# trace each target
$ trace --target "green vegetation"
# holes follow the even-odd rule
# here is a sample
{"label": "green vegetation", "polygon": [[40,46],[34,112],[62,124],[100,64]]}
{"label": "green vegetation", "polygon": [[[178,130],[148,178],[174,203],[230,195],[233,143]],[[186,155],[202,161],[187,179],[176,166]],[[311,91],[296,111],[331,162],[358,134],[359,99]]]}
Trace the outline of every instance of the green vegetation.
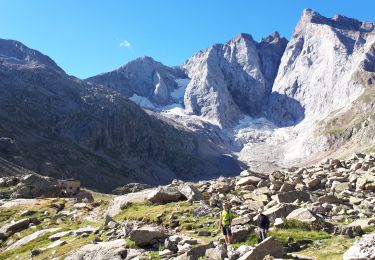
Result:
{"label": "green vegetation", "polygon": [[157,260],[161,259],[159,255],[159,251],[152,251],[148,253],[148,255],[150,260]]}
{"label": "green vegetation", "polygon": [[[17,240],[33,233],[38,230],[57,227],[62,228],[55,233],[70,230],[74,230],[83,227],[89,226],[100,227],[101,218],[94,221],[83,219],[72,222],[69,216],[57,216],[58,210],[63,204],[64,205],[63,209],[72,210],[74,202],[69,200],[61,199],[43,199],[34,204],[7,208],[0,207],[0,221],[1,225],[9,222],[12,220],[16,220],[28,217],[35,217],[41,222],[33,228],[28,228],[9,237],[8,240]],[[51,256],[51,252],[55,252],[52,257],[66,256],[67,253],[93,241],[94,235],[92,234],[86,237],[68,236],[63,238],[67,243],[64,245],[44,251],[32,259],[47,259]],[[36,249],[45,248],[52,243],[48,238],[53,233],[49,233],[41,237],[33,240],[19,248],[7,251],[0,252],[0,259],[15,259],[17,255],[19,259],[29,259],[30,257],[31,250]],[[19,213],[25,210],[32,210],[31,214],[27,216],[21,216]],[[83,211],[89,212],[91,209],[80,209]],[[103,234],[101,238],[105,238]]]}
{"label": "green vegetation", "polygon": [[[58,247],[47,250],[43,252],[39,255],[33,259],[37,260],[48,259],[52,255],[50,254],[54,251],[53,257],[59,257],[66,256],[68,252],[72,252],[77,249],[87,244],[91,243],[94,238],[93,234],[88,235],[90,236],[84,237],[79,237],[75,238],[71,236],[69,236],[63,239],[67,242],[66,244]],[[41,246],[37,245],[38,246],[34,248],[41,248]],[[52,243],[49,241],[48,239],[49,243]]]}
{"label": "green vegetation", "polygon": [[167,223],[170,217],[173,215],[188,213],[191,215],[193,211],[194,207],[190,203],[186,202],[179,202],[175,203],[169,203],[162,205],[153,205],[150,203],[135,203],[124,206],[122,212],[115,216],[115,220],[134,220],[143,221],[147,223]]}
{"label": "green vegetation", "polygon": [[363,230],[365,234],[374,233],[375,231],[375,226],[369,226],[364,228],[363,229]]}
{"label": "green vegetation", "polygon": [[247,238],[246,241],[239,243],[234,243],[233,246],[234,248],[238,248],[240,246],[245,244],[246,245],[254,246],[255,245],[258,243],[258,236],[256,232],[252,232]]}
{"label": "green vegetation", "polygon": [[364,152],[369,153],[375,153],[375,146],[372,146],[364,150]]}
{"label": "green vegetation", "polygon": [[138,247],[135,243],[134,241],[133,241],[128,238],[125,239],[126,243],[126,247],[129,248],[137,249]]}
{"label": "green vegetation", "polygon": [[323,229],[325,225],[325,222],[323,221],[317,221],[310,223],[304,222],[297,220],[293,219],[289,219],[283,218],[283,224],[284,222],[283,229],[298,229],[308,231],[318,231]]}
{"label": "green vegetation", "polygon": [[374,101],[375,99],[375,88],[370,88],[368,89],[356,100],[361,101],[365,103],[370,103]]}
{"label": "green vegetation", "polygon": [[355,239],[351,239],[343,236],[332,236],[332,237],[319,241],[319,243],[314,243],[308,248],[300,252],[302,254],[308,256],[314,257],[320,260],[337,260],[341,259],[344,252],[354,243]]}
{"label": "green vegetation", "polygon": [[0,259],[29,259],[31,250],[48,246],[50,242],[48,238],[49,234],[46,234],[46,235],[31,241],[22,247],[7,251],[0,252]]}
{"label": "green vegetation", "polygon": [[287,244],[288,238],[289,237],[293,237],[294,241],[303,240],[310,240],[314,241],[331,238],[331,235],[325,232],[321,231],[309,231],[298,229],[293,228],[291,229],[280,229],[270,230],[269,235],[274,237],[284,244]]}

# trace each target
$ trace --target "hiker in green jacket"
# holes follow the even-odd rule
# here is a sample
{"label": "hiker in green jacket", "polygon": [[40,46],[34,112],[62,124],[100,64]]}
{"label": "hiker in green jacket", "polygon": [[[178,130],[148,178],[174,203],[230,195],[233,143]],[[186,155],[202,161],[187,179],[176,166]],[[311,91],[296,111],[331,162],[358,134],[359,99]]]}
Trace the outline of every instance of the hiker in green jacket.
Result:
{"label": "hiker in green jacket", "polygon": [[225,202],[223,205],[223,210],[220,215],[220,227],[224,236],[226,244],[230,244],[232,241],[231,223],[232,221],[232,213],[230,209],[230,206],[228,202]]}

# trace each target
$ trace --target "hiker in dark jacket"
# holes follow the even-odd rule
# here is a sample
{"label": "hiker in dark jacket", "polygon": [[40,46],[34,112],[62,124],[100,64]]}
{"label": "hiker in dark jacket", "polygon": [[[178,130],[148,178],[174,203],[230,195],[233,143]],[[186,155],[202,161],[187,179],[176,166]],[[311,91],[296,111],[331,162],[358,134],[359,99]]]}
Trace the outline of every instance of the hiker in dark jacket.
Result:
{"label": "hiker in dark jacket", "polygon": [[260,242],[264,240],[266,238],[266,234],[269,228],[270,224],[270,222],[268,216],[265,215],[264,216],[262,208],[257,211],[259,212],[258,221],[258,233]]}

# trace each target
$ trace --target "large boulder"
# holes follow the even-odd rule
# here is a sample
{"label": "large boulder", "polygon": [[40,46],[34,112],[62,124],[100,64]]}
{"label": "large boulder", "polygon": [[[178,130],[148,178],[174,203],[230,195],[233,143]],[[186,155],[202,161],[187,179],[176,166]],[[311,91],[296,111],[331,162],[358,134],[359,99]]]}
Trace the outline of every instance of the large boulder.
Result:
{"label": "large boulder", "polygon": [[364,259],[373,260],[375,259],[375,233],[372,234],[366,235],[365,235],[357,242],[344,253],[343,258],[345,260],[360,260]]}
{"label": "large boulder", "polygon": [[209,193],[228,193],[234,190],[235,188],[235,183],[233,182],[224,181],[220,180],[217,180],[212,183],[207,191]]}
{"label": "large boulder", "polygon": [[43,176],[36,174],[30,174],[21,178],[19,183],[14,190],[12,197],[17,198],[26,198],[30,199],[42,196],[47,197],[56,197],[60,195],[61,190],[57,185],[57,181],[51,178]]}
{"label": "large boulder", "polygon": [[251,215],[243,215],[245,216],[241,216],[233,219],[231,224],[234,225],[241,225],[246,224],[252,221],[252,219]]}
{"label": "large boulder", "polygon": [[258,177],[253,176],[249,176],[247,177],[243,177],[239,179],[236,183],[236,186],[254,185],[257,185],[262,179]]}
{"label": "large boulder", "polygon": [[189,201],[198,201],[203,200],[203,196],[202,194],[198,189],[191,185],[183,185],[178,187],[178,190],[182,195],[184,197]]}
{"label": "large boulder", "polygon": [[249,210],[253,211],[257,211],[258,209],[263,207],[264,206],[264,202],[262,201],[252,201],[248,200],[244,202],[244,206],[246,206]]}
{"label": "large boulder", "polygon": [[310,201],[310,194],[304,191],[291,191],[287,192],[282,192],[276,195],[275,196],[275,200],[279,203],[292,203],[297,200],[305,202]]}
{"label": "large boulder", "polygon": [[119,260],[127,258],[127,251],[125,247],[125,240],[121,239],[105,242],[101,242],[93,244],[89,244],[85,245],[80,248],[75,252],[69,256],[64,259],[68,260],[97,260],[108,259]]}
{"label": "large boulder", "polygon": [[177,252],[178,250],[178,246],[177,248],[178,243],[182,241],[183,239],[182,237],[175,235],[174,235],[165,239],[164,243],[165,249],[172,250],[170,251]]}
{"label": "large boulder", "polygon": [[288,213],[287,219],[293,219],[298,220],[304,222],[311,223],[316,221],[320,218],[319,217],[308,209],[304,208],[300,208],[293,210],[289,215]]}
{"label": "large boulder", "polygon": [[39,221],[35,218],[31,217],[33,218],[26,218],[13,222],[9,223],[5,225],[0,228],[0,235],[1,237],[5,237],[8,235],[6,234],[11,234],[22,231],[23,230],[28,228],[31,222],[32,223],[37,224]]}
{"label": "large boulder", "polygon": [[[363,231],[361,227],[362,226],[336,226],[338,227],[333,227],[333,229],[332,233],[333,233],[336,235],[342,235],[346,236],[350,238],[353,238],[357,236],[362,236],[364,232]],[[331,228],[332,230],[332,227]]]}
{"label": "large boulder", "polygon": [[205,253],[205,259],[210,260],[221,260],[227,258],[227,249],[225,246],[221,245],[218,245],[214,248],[208,248]]}
{"label": "large boulder", "polygon": [[130,233],[130,239],[134,241],[137,246],[142,247],[148,246],[153,244],[160,240],[164,241],[164,240],[167,236],[164,230],[158,227],[150,226],[145,226],[140,228],[132,230]]}
{"label": "large boulder", "polygon": [[343,201],[335,196],[336,195],[329,194],[325,194],[327,195],[324,195],[318,198],[318,201],[321,203],[338,204],[341,204]]}
{"label": "large boulder", "polygon": [[49,229],[45,229],[39,230],[18,240],[14,243],[9,246],[5,251],[6,251],[18,248],[23,246],[28,243],[49,233],[55,232],[60,230],[60,228],[51,228]]}
{"label": "large boulder", "polygon": [[165,204],[171,202],[175,202],[180,200],[184,198],[183,197],[181,193],[177,189],[171,188],[168,187],[168,188],[161,187],[153,191],[149,194],[147,198],[150,202],[158,204]]}
{"label": "large boulder", "polygon": [[214,245],[211,243],[207,244],[203,244],[195,246],[196,247],[189,248],[187,252],[175,258],[175,259],[182,260],[196,260],[205,256],[207,250],[211,248],[214,248]]}
{"label": "large boulder", "polygon": [[133,203],[139,203],[147,201],[147,198],[149,195],[153,190],[149,189],[151,190],[146,190],[138,192],[132,193],[131,193],[113,198],[108,207],[106,213],[107,216],[113,217],[121,212],[121,209],[128,204]]}
{"label": "large boulder", "polygon": [[237,243],[240,242],[244,242],[253,230],[253,229],[250,228],[246,226],[238,225],[236,225],[231,227],[232,235],[233,242]]}
{"label": "large boulder", "polygon": [[282,243],[278,241],[274,238],[272,237],[268,237],[259,244],[256,247],[249,251],[239,258],[239,260],[263,260],[265,256],[269,255],[278,258],[282,258],[284,254],[284,251]]}
{"label": "large boulder", "polygon": [[265,210],[264,213],[266,215],[269,217],[270,221],[274,221],[277,218],[287,217],[292,211],[298,208],[298,206],[293,204],[279,204]]}

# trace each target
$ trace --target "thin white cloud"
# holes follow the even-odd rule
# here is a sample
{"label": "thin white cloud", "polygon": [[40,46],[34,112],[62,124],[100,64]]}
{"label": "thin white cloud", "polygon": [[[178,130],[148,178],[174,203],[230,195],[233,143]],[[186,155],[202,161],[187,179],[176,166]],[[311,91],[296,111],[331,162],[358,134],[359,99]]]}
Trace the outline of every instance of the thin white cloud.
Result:
{"label": "thin white cloud", "polygon": [[130,48],[132,47],[131,43],[127,40],[123,40],[120,44],[119,46],[121,47]]}

